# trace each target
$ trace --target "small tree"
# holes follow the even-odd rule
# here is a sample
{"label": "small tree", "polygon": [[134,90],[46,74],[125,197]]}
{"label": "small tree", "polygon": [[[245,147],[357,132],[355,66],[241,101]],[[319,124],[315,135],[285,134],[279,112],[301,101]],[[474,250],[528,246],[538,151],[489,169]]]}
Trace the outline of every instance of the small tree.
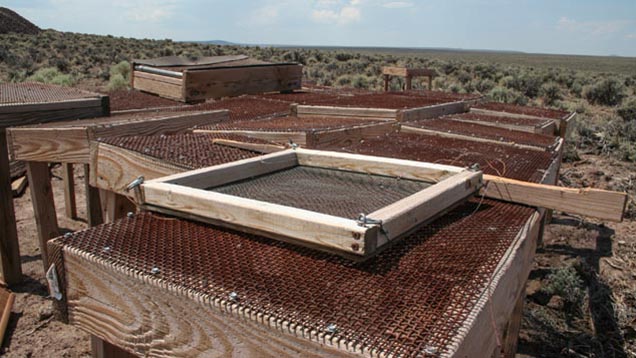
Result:
{"label": "small tree", "polygon": [[597,104],[609,106],[614,106],[620,104],[625,97],[626,97],[625,88],[623,84],[614,78],[607,78],[595,84],[588,86],[584,89],[584,97],[592,104]]}

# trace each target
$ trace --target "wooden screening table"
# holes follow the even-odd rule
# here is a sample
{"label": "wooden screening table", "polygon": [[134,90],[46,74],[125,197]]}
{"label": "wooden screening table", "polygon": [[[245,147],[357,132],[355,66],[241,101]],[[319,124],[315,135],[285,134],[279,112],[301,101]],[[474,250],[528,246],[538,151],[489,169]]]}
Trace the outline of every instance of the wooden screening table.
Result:
{"label": "wooden screening table", "polygon": [[[168,134],[181,133],[198,126],[208,125],[229,119],[225,109],[217,111],[171,112],[147,112],[117,115],[109,117],[60,122],[29,126],[8,128],[9,147],[15,159],[26,161],[41,251],[45,270],[49,268],[46,253],[46,242],[59,234],[55,209],[48,170],[48,162],[61,162],[65,164],[84,164],[87,181],[87,211],[89,226],[101,224],[103,220],[101,200],[104,200],[106,218],[113,220],[116,210],[124,210],[131,205],[121,197],[107,192],[102,199],[98,190],[89,186],[90,178],[90,142],[98,138],[114,136]],[[72,178],[72,171],[65,178]]]}
{"label": "wooden screening table", "polygon": [[[1,83],[0,88],[0,219],[0,268],[3,279],[9,285],[19,282],[21,278],[21,267],[17,231],[13,206],[6,133],[7,128],[24,125],[62,121],[72,119],[89,118],[109,115],[109,97],[94,93],[60,86],[31,83]],[[49,186],[39,193],[32,187],[31,191],[32,197],[39,194],[49,197],[53,197]],[[37,168],[37,176],[49,177],[48,169]],[[50,218],[35,216],[38,223],[45,224]],[[29,173],[29,177],[33,176],[33,167]]]}
{"label": "wooden screening table", "polygon": [[426,69],[418,69],[399,67],[383,67],[382,72],[384,79],[384,87],[385,91],[389,91],[389,83],[391,78],[395,76],[405,78],[405,90],[412,90],[412,81],[413,77],[427,77],[429,90],[432,90],[432,81],[433,77],[437,75],[436,70]]}

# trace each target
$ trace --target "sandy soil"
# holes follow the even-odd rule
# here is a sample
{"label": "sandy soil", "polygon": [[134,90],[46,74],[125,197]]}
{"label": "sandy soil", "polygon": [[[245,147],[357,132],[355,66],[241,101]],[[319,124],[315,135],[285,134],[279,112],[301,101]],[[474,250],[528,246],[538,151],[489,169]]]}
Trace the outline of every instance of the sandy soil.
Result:
{"label": "sandy soil", "polygon": [[[552,224],[547,227],[542,244],[538,251],[528,285],[523,325],[519,343],[519,357],[636,357],[636,236],[636,221],[628,221],[618,224],[602,224],[565,215],[556,215]],[[23,284],[12,287],[17,296],[8,330],[0,352],[3,357],[90,357],[89,335],[73,327],[54,320],[43,275],[29,191],[28,188],[23,196],[14,200],[25,280]],[[571,186],[589,185],[633,192],[636,179],[636,165],[604,160],[591,156],[584,156],[581,161],[571,164],[563,163],[561,180]],[[582,279],[585,298],[580,307],[568,307],[560,298],[546,293],[544,288],[550,274],[559,267],[574,266]],[[86,227],[84,201],[83,174],[79,167],[75,170],[79,222],[64,217],[64,205],[60,166],[53,169],[54,177],[52,181],[60,226],[63,231],[78,230]]]}

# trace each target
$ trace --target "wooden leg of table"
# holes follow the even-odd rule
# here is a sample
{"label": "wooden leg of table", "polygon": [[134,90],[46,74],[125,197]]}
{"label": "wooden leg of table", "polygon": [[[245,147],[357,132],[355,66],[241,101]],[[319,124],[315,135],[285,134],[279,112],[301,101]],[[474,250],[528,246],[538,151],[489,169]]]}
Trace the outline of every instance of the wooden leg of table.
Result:
{"label": "wooden leg of table", "polygon": [[75,219],[77,218],[76,202],[74,184],[74,179],[73,164],[69,163],[62,163],[62,171],[64,184],[65,206],[65,213],[68,218]]}
{"label": "wooden leg of table", "polygon": [[388,75],[384,75],[384,90],[385,92],[389,90],[389,86],[390,76]]}
{"label": "wooden leg of table", "polygon": [[84,164],[85,187],[86,189],[86,203],[87,221],[89,226],[91,227],[99,225],[103,223],[102,208],[99,192],[97,188],[90,186],[90,172],[88,164]]}
{"label": "wooden leg of table", "polygon": [[412,88],[412,77],[408,76],[406,78],[406,90],[411,90]]}
{"label": "wooden leg of table", "polygon": [[127,215],[128,212],[134,212],[136,209],[135,205],[126,197],[122,195],[109,191],[102,191],[102,198],[105,202],[105,222],[112,222]]}
{"label": "wooden leg of table", "polygon": [[51,187],[50,172],[48,163],[44,162],[26,162],[27,174],[30,187],[31,197],[38,235],[38,239],[45,273],[48,268],[47,241],[60,235],[59,231],[55,208],[53,192]]}
{"label": "wooden leg of table", "polygon": [[132,358],[136,356],[113,345],[91,334],[91,341],[92,357],[97,358]]}
{"label": "wooden leg of table", "polygon": [[22,276],[19,246],[11,186],[9,161],[5,131],[4,129],[0,129],[0,268],[2,276],[2,280],[9,285],[17,283],[21,281]]}
{"label": "wooden leg of table", "polygon": [[523,310],[525,298],[525,291],[519,297],[512,313],[512,315],[507,325],[503,343],[502,351],[504,358],[514,358],[517,352],[518,338],[523,318]]}

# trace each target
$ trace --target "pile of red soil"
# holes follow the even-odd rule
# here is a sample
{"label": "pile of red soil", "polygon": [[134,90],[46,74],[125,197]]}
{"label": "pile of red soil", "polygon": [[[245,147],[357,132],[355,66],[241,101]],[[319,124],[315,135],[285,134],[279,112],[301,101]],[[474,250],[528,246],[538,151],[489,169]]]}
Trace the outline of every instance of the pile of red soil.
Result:
{"label": "pile of red soil", "polygon": [[31,34],[32,35],[38,34],[41,30],[41,29],[26,19],[15,12],[9,9],[4,7],[0,7],[0,34],[13,33]]}

